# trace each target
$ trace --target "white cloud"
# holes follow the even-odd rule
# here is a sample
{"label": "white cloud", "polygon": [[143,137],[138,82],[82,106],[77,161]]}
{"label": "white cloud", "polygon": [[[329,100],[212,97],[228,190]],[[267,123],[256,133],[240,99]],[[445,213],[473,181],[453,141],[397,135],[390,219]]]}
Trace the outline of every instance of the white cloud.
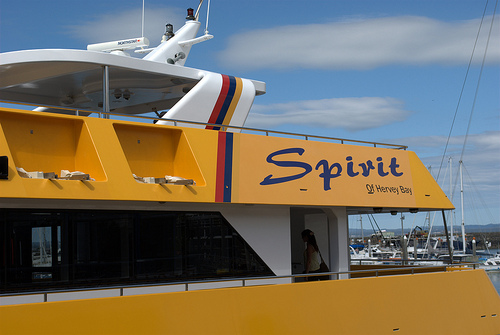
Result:
{"label": "white cloud", "polygon": [[470,136],[470,140],[472,144],[478,147],[488,150],[492,150],[496,152],[496,156],[500,161],[500,131],[491,131],[478,135],[474,135]]}
{"label": "white cloud", "polygon": [[[97,16],[90,20],[67,27],[67,32],[75,38],[79,39],[87,43],[97,43],[123,39],[134,37],[140,37],[142,30],[142,9],[135,9],[129,11],[117,12],[112,14],[105,14]],[[170,23],[174,25],[174,31],[180,28],[184,23],[183,19],[186,15],[181,10],[174,8],[155,8],[155,10],[145,10],[145,35],[150,41],[152,47],[158,45],[165,30],[166,23]]]}
{"label": "white cloud", "polygon": [[397,99],[391,98],[369,97],[363,97],[361,98],[337,98],[317,100],[297,101],[286,103],[267,105],[254,105],[246,123],[248,127],[270,128],[279,124],[297,124],[307,126],[312,126],[330,128],[342,128],[351,131],[355,131],[374,128],[405,120],[409,116],[410,112],[403,109],[403,103]]}
{"label": "white cloud", "polygon": [[[275,68],[281,69],[290,68],[347,69],[368,69],[393,64],[409,64],[413,65],[432,64],[457,64],[467,63],[470,57],[479,25],[479,19],[465,21],[445,22],[424,17],[405,16],[316,24],[283,26],[274,28],[257,30],[235,35],[229,39],[227,48],[220,53],[220,60],[227,65],[246,69]],[[494,41],[500,40],[499,20],[496,20],[489,46],[489,61],[499,62],[500,57],[500,44]],[[477,49],[480,54],[485,47],[486,38],[489,27],[490,16],[485,21]],[[477,56],[477,62],[481,62],[482,56]]]}
{"label": "white cloud", "polygon": [[492,187],[496,188],[497,192],[500,185],[500,131],[488,131],[477,134],[473,134],[469,136],[466,142],[465,149],[462,157],[462,153],[464,142],[464,135],[454,136],[450,138],[444,160],[442,156],[447,139],[445,136],[426,136],[397,139],[398,143],[404,143],[410,147],[408,149],[419,152],[429,152],[429,148],[439,149],[440,155],[436,156],[436,149],[431,152],[435,155],[424,158],[426,165],[432,165],[434,169],[438,169],[442,160],[444,164],[441,174],[442,177],[447,167],[448,158],[452,156],[453,164],[456,168],[461,158],[471,174],[474,181],[484,189]]}
{"label": "white cloud", "polygon": [[[447,136],[431,136],[411,137],[397,140],[397,143],[404,143],[409,145],[409,150],[416,151],[425,166],[431,167],[432,176],[436,177],[439,171],[439,183],[446,194],[450,194],[450,176],[448,159],[452,156],[452,178],[453,202],[456,208],[460,209],[460,191],[459,160],[463,158],[463,182],[465,203],[465,212],[466,222],[475,224],[498,223],[498,218],[500,201],[498,196],[500,189],[500,131],[488,131],[477,134],[469,135],[463,156],[461,155],[464,142],[464,135],[450,137],[448,149],[443,159],[444,146],[447,140]],[[421,153],[426,151],[427,155]]]}
{"label": "white cloud", "polygon": [[[487,131],[482,133],[469,135],[466,144],[466,153],[481,154],[485,152],[489,155],[495,153],[494,158],[500,160],[500,131]],[[421,136],[409,137],[397,140],[416,147],[428,147],[433,148],[440,147],[444,148],[447,141],[447,136]],[[456,155],[460,153],[464,144],[464,135],[450,137],[448,146],[453,155]]]}

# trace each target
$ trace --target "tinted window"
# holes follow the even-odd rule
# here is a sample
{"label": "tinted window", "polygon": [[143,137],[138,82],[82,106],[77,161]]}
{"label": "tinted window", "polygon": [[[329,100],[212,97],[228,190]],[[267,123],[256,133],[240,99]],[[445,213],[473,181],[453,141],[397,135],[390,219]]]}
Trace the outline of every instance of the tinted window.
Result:
{"label": "tinted window", "polygon": [[106,286],[116,284],[185,281],[224,277],[239,277],[269,275],[274,274],[219,212],[146,212],[2,210],[0,217],[1,226],[0,233],[0,287],[2,291],[41,289],[45,288]]}

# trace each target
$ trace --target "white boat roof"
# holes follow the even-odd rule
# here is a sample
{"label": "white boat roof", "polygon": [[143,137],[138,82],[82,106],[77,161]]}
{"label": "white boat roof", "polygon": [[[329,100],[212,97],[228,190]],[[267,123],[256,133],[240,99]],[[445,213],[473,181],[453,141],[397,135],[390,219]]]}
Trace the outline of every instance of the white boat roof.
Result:
{"label": "white boat roof", "polygon": [[[111,99],[109,109],[117,113],[137,114],[168,109],[174,105],[209,72],[192,68],[102,52],[83,50],[51,49],[17,51],[0,54],[0,100],[79,110],[102,111],[103,97],[103,67],[109,66],[109,91],[119,93],[124,97],[130,95],[130,98]],[[253,81],[257,95],[265,94],[265,82]]]}

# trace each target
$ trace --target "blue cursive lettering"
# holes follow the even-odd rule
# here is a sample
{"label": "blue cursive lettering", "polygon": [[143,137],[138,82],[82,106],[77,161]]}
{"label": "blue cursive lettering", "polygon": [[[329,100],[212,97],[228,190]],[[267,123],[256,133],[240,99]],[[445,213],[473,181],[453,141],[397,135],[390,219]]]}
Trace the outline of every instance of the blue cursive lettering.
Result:
{"label": "blue cursive lettering", "polygon": [[[271,174],[265,177],[259,185],[270,185],[288,182],[302,178],[312,171],[312,166],[306,162],[290,160],[276,160],[275,158],[282,155],[293,154],[303,155],[306,150],[302,148],[288,148],[273,152],[267,156],[266,161],[279,167],[290,167],[303,169],[303,172],[292,175],[280,177],[275,177]],[[355,171],[355,166],[352,155],[345,158],[346,163],[346,173],[348,177],[353,178],[359,175],[366,177],[370,175],[371,170],[376,170],[379,177],[383,177],[390,176],[399,177],[403,175],[399,170],[400,166],[397,162],[397,157],[392,157],[387,171],[384,166],[384,160],[381,156],[376,158],[377,164],[376,168],[371,159],[357,164],[362,170]],[[319,177],[323,179],[323,188],[326,191],[331,189],[331,180],[342,176],[343,168],[342,164],[338,162],[331,164],[325,159],[321,159],[316,165],[315,170],[321,170]],[[376,189],[379,192],[404,193],[411,193],[411,189],[407,190],[394,188],[382,187],[378,185],[375,188],[373,184],[366,184],[366,188],[372,195]]]}
{"label": "blue cursive lettering", "polygon": [[303,162],[293,161],[277,161],[272,158],[279,155],[295,153],[301,155],[306,151],[302,148],[291,148],[287,149],[279,150],[269,155],[266,160],[269,163],[274,164],[280,167],[296,167],[304,169],[302,173],[290,176],[273,178],[273,175],[268,175],[259,185],[270,185],[274,184],[287,182],[304,177],[307,174],[312,171],[312,167],[308,164]]}
{"label": "blue cursive lettering", "polygon": [[[329,190],[331,189],[330,184],[330,179],[333,178],[339,177],[341,175],[342,169],[341,165],[339,163],[335,163],[330,166],[329,165],[328,161],[324,160],[321,160],[316,166],[316,170],[317,170],[321,167],[319,166],[323,166],[323,171],[319,176],[324,179],[324,191]],[[334,174],[331,172],[333,168],[337,168],[337,172]]]}

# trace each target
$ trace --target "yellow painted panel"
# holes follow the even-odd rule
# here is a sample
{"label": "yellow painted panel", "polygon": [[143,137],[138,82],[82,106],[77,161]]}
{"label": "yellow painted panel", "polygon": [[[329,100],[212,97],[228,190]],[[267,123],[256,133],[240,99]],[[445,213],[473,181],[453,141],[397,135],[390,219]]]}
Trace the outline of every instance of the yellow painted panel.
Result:
{"label": "yellow painted panel", "polygon": [[126,125],[115,123],[114,127],[124,153],[132,173],[142,177],[162,177],[167,174],[174,175],[174,157],[175,153],[181,133],[180,129],[176,130],[159,128],[151,128],[143,126]]}
{"label": "yellow painted panel", "polygon": [[232,178],[233,176],[232,185],[233,189],[232,196],[232,203],[238,203],[245,202],[241,200],[239,189],[241,189],[241,184],[247,185],[246,184],[247,175],[242,175],[242,160],[241,156],[248,154],[241,151],[241,139],[242,137],[238,134],[234,134],[233,137],[233,171]]}
{"label": "yellow painted panel", "polygon": [[401,150],[280,138],[240,134],[235,151],[238,155],[233,167],[239,177],[238,182],[233,182],[234,190],[234,198],[243,203],[260,203],[306,205],[322,205],[354,207],[364,207],[448,209],[453,207],[425,167],[413,152]]}
{"label": "yellow painted panel", "polygon": [[426,167],[422,163],[415,153],[411,152],[408,152],[409,156],[412,176],[414,181],[414,185],[416,197],[416,208],[432,208],[432,206],[444,209],[453,209],[454,207],[445,194],[441,189]]}
{"label": "yellow painted panel", "polygon": [[[445,209],[453,207],[437,184],[414,153],[409,151],[243,134],[234,133],[232,159],[218,153],[218,131],[167,126],[5,109],[0,112],[0,119],[12,177],[2,183],[1,198],[27,198],[191,202],[214,202],[217,179],[217,156],[226,174],[218,176],[232,180],[230,201],[234,203],[396,208]],[[18,177],[15,166],[31,171],[55,172],[59,174],[62,169],[89,173],[96,181],[35,180]],[[133,174],[142,177],[160,177],[172,175],[195,180],[196,186],[141,184],[134,180]]]}
{"label": "yellow painted panel", "polygon": [[0,123],[0,155],[3,156],[7,156],[9,160],[8,163],[8,170],[9,180],[11,180],[14,172],[15,172],[15,167],[12,161],[12,155],[6,139],[5,136],[3,129],[2,123]]}
{"label": "yellow painted panel", "polygon": [[[277,285],[184,292],[60,302],[54,302],[0,307],[0,323],[4,335],[19,334],[212,334],[392,334],[497,334],[500,329],[500,298],[483,270],[423,274]],[[366,302],[370,297],[374,299],[371,304]]]}
{"label": "yellow painted panel", "polygon": [[[206,182],[200,168],[199,163],[196,157],[193,153],[192,148],[188,139],[185,132],[183,132],[179,140],[178,147],[175,153],[174,162],[174,175],[189,179],[195,180],[197,186],[206,186]],[[215,153],[215,148],[210,149],[206,151],[211,151]]]}
{"label": "yellow painted panel", "polygon": [[[215,166],[211,158],[216,156],[217,132],[155,125],[138,125],[133,123],[93,118],[51,114],[5,109],[0,112],[0,122],[4,135],[1,139],[4,143],[2,155],[7,155],[9,159],[9,181],[2,181],[0,198],[67,199],[179,202],[214,202]],[[113,126],[116,122],[122,128],[133,129],[127,133],[133,137],[141,136],[148,145],[145,153],[154,155],[152,175],[144,175],[148,177],[161,177],[168,174],[194,179],[198,184],[193,186],[146,184],[139,183],[134,180],[131,168]],[[16,166],[24,167],[27,171],[59,172],[63,168],[72,171],[78,170],[90,174],[96,181],[55,180],[22,178],[16,171]],[[145,158],[145,154],[138,149],[131,158]],[[174,144],[164,143],[170,136],[165,134],[174,134]],[[164,158],[160,158],[166,149],[176,147]],[[173,168],[164,173],[161,164]],[[153,140],[158,138],[164,139],[160,145]],[[55,147],[55,143],[62,143],[59,147]],[[191,148],[191,141],[196,144]]]}
{"label": "yellow painted panel", "polygon": [[279,138],[272,138],[261,136],[247,135],[241,138],[241,156],[239,164],[241,179],[239,187],[239,198],[241,202],[283,203],[349,206],[385,207],[414,207],[416,203],[407,151],[380,148]]}
{"label": "yellow painted panel", "polygon": [[142,177],[153,177],[160,178],[166,175],[182,177],[188,179],[194,179],[197,185],[204,186],[205,182],[202,174],[184,133],[181,128],[170,128],[154,126],[122,124],[115,123],[114,127],[124,153],[131,170],[135,175]]}
{"label": "yellow painted panel", "polygon": [[64,118],[55,116],[50,117],[33,114],[29,115],[2,114],[2,125],[7,143],[10,149],[15,166],[28,171],[34,171],[53,172],[59,175],[61,170],[80,171],[87,173],[98,182],[106,179],[104,172],[87,129],[82,120]]}

